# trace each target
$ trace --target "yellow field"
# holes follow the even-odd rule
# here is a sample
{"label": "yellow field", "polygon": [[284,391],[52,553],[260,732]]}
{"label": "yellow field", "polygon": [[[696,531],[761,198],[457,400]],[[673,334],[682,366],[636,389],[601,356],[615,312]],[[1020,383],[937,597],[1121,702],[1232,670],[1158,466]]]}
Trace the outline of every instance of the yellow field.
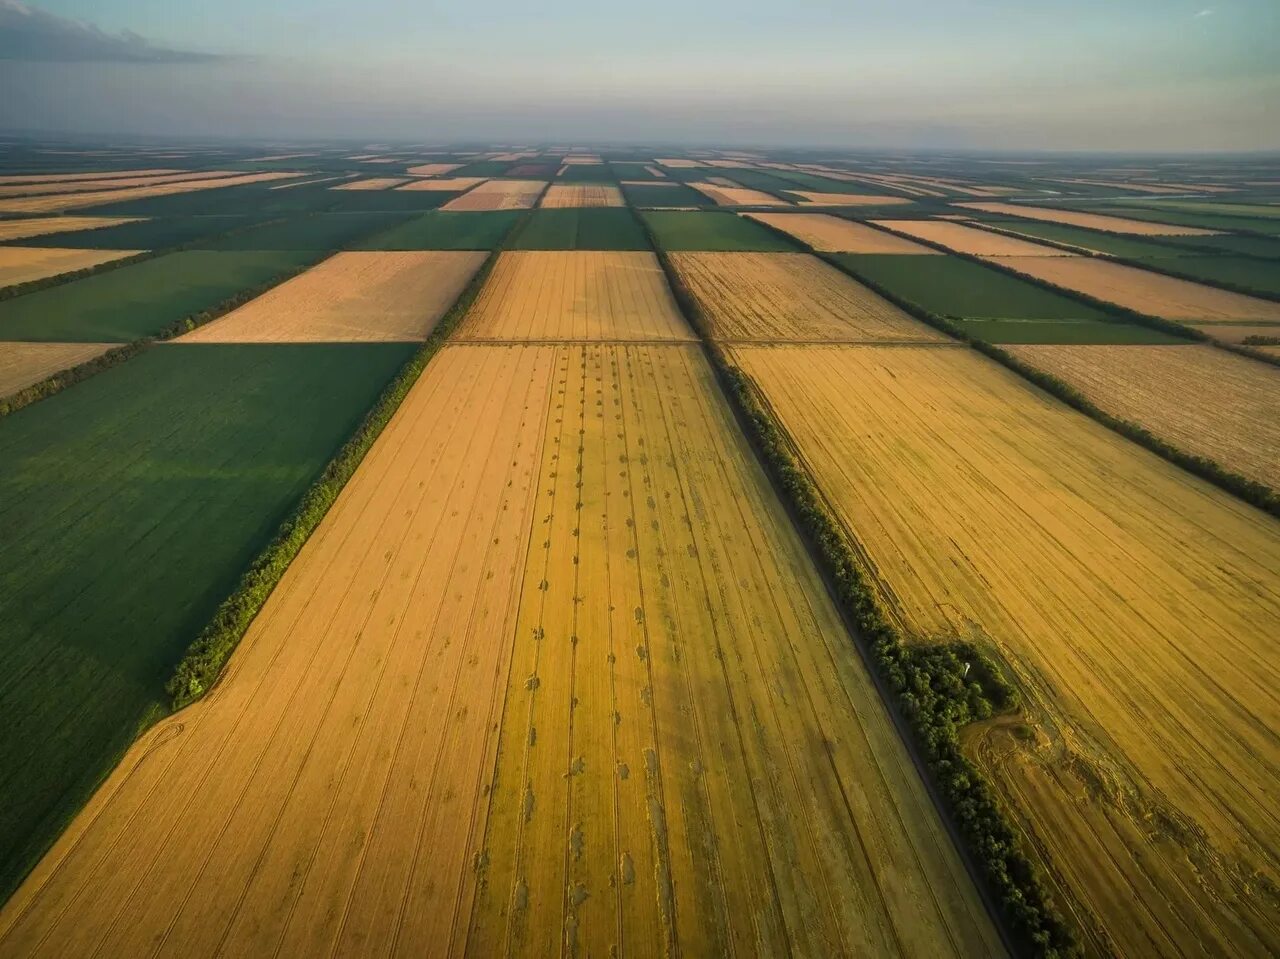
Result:
{"label": "yellow field", "polygon": [[0,185],[0,197],[72,193],[172,183],[194,183],[234,176],[229,170],[197,173],[178,173],[166,175],[152,175],[83,181],[46,182],[17,185]]}
{"label": "yellow field", "polygon": [[0,953],[19,955],[560,955],[998,955],[1001,947],[804,548],[736,425],[697,346],[446,347],[431,364],[268,602],[210,696],[147,733],[0,914]]}
{"label": "yellow field", "polygon": [[728,180],[725,185],[708,181],[706,182],[689,182],[687,185],[699,191],[715,202],[719,206],[792,206],[790,202],[777,196],[758,190],[740,187]]}
{"label": "yellow field", "polygon": [[808,191],[789,190],[786,192],[803,198],[805,205],[838,206],[879,206],[903,204],[910,204],[912,200],[905,197],[816,192]]}
{"label": "yellow field", "polygon": [[94,250],[86,249],[13,247],[0,247],[0,287],[23,283],[84,269],[115,260],[133,256],[144,251],[132,250]]}
{"label": "yellow field", "polygon": [[1038,279],[1143,313],[1169,319],[1206,321],[1239,320],[1280,320],[1280,303],[1261,299],[1098,258],[1071,256],[1027,256],[1005,257],[994,256],[987,259]]}
{"label": "yellow field", "polygon": [[546,186],[544,181],[514,180],[488,180],[461,196],[454,198],[442,206],[442,210],[482,211],[512,209],[528,209],[533,207]]}
{"label": "yellow field", "polygon": [[1062,902],[1084,929],[1091,951],[1135,955],[1184,955],[1189,946],[1212,955],[1267,955],[1280,950],[1280,811],[1273,792],[1280,773],[1280,656],[1280,524],[1064,407],[974,352],[952,350],[861,347],[788,349],[734,348],[736,360],[756,379],[883,584],[884,597],[911,636],[968,638],[999,650],[1017,675],[1034,732],[1005,721],[974,732],[970,744],[1047,862]]}
{"label": "yellow field", "polygon": [[144,198],[300,177],[304,174],[288,172],[246,174],[220,178],[216,180],[159,184],[116,190],[105,190],[74,194],[13,198],[0,200],[0,213],[44,213],[70,209],[75,209]]}
{"label": "yellow field", "polygon": [[437,176],[450,173],[455,170],[460,168],[463,164],[449,163],[437,163],[439,162],[416,165],[407,169],[407,173],[418,176]]}
{"label": "yellow field", "polygon": [[340,252],[228,314],[179,338],[174,342],[339,342],[424,340],[487,257],[483,252]]}
{"label": "yellow field", "polygon": [[6,185],[36,183],[53,183],[115,179],[127,176],[135,177],[156,176],[182,173],[183,171],[169,168],[143,169],[84,173],[8,175],[0,176],[0,184]]}
{"label": "yellow field", "polygon": [[1077,256],[1077,254],[1057,248],[979,229],[948,220],[874,220],[874,224],[920,239],[937,243],[957,252],[980,256],[1005,256],[1009,257],[1028,256]]}
{"label": "yellow field", "polygon": [[872,254],[943,255],[938,251],[868,226],[862,223],[843,219],[829,214],[807,213],[748,213],[744,215],[787,233],[816,250],[827,252],[839,252]]}
{"label": "yellow field", "polygon": [[654,161],[660,166],[672,169],[688,169],[705,167],[707,165],[700,161],[683,158],[658,158]]}
{"label": "yellow field", "polygon": [[832,341],[849,342],[951,342],[817,257],[801,253],[673,253],[670,260],[710,324],[712,336],[720,340],[776,342]]}
{"label": "yellow field", "polygon": [[649,252],[514,251],[502,253],[456,336],[467,340],[508,341],[693,340],[693,334],[680,314],[655,256]]}
{"label": "yellow field", "polygon": [[136,221],[140,218],[112,217],[92,217],[60,216],[56,217],[4,220],[0,220],[0,241],[10,241],[35,236],[42,236],[65,232],[103,228]]}
{"label": "yellow field", "polygon": [[460,177],[450,178],[444,177],[436,179],[424,179],[411,181],[402,186],[395,188],[403,191],[441,191],[446,192],[465,191],[486,181],[485,177]]}
{"label": "yellow field", "polygon": [[994,202],[966,202],[957,205],[965,208],[1043,221],[1067,224],[1109,232],[1136,235],[1214,235],[1221,231],[1157,223],[1121,217],[1042,207],[1029,204],[1017,204]]}
{"label": "yellow field", "polygon": [[667,176],[666,172],[659,167],[650,165],[645,167],[645,170],[653,176],[661,178],[666,178]]}
{"label": "yellow field", "polygon": [[543,195],[538,207],[548,208],[620,207],[625,205],[620,188],[614,185],[594,184],[551,184]]}
{"label": "yellow field", "polygon": [[1186,325],[1196,328],[1218,341],[1238,344],[1250,336],[1280,336],[1280,322],[1243,322],[1222,321],[1209,323],[1187,322]]}
{"label": "yellow field", "polygon": [[385,190],[407,182],[407,178],[401,177],[372,177],[347,182],[329,189],[335,190],[374,191]]}
{"label": "yellow field", "polygon": [[115,344],[14,342],[0,342],[0,399],[44,379],[54,373],[83,363],[105,352]]}

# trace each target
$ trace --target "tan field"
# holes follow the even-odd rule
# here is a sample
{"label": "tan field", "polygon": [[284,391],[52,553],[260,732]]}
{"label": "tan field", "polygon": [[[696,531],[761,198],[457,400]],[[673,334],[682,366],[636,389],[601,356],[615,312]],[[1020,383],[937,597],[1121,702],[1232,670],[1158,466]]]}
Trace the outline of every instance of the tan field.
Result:
{"label": "tan field", "polygon": [[666,178],[667,176],[666,172],[657,166],[650,165],[645,167],[645,170],[652,175],[661,178]]}
{"label": "tan field", "polygon": [[476,341],[510,341],[693,340],[693,334],[680,314],[654,254],[646,252],[514,251],[502,253],[456,337]]}
{"label": "tan field", "polygon": [[990,213],[1003,214],[1029,219],[1066,224],[1115,233],[1135,235],[1162,235],[1179,236],[1217,235],[1220,231],[1151,222],[1121,217],[1048,208],[1028,204],[994,203],[985,202],[973,203],[965,202],[958,206]]}
{"label": "tan field", "polygon": [[660,166],[672,169],[684,169],[701,168],[707,165],[704,161],[682,158],[658,158],[654,161]]}
{"label": "tan field", "polygon": [[56,217],[9,220],[0,220],[0,241],[10,241],[35,236],[42,236],[66,232],[104,228],[134,222],[140,218],[116,217],[92,217],[60,216]]}
{"label": "tan field", "polygon": [[1076,256],[1077,254],[1056,248],[1023,240],[950,221],[932,220],[874,220],[874,224],[920,239],[940,244],[952,250],[970,255],[1015,257],[1024,256]]}
{"label": "tan field", "polygon": [[413,180],[395,189],[406,191],[438,191],[447,192],[466,191],[484,182],[488,178],[480,177],[457,177],[453,178],[444,177],[436,179]]}
{"label": "tan field", "polygon": [[321,177],[313,179],[306,179],[293,182],[288,182],[269,187],[270,190],[285,190],[331,182],[350,179],[352,174],[341,174],[325,177]]}
{"label": "tan field", "polygon": [[1029,256],[1003,257],[995,256],[988,259],[1030,276],[1139,312],[1172,320],[1261,320],[1280,321],[1280,303],[1261,299],[1093,257],[1061,256]]}
{"label": "tan field", "polygon": [[671,253],[672,264],[709,322],[713,338],[732,341],[951,342],[822,260],[805,253]]}
{"label": "tan field", "polygon": [[625,205],[620,188],[613,185],[579,184],[551,184],[543,195],[538,207],[548,208],[620,207]]}
{"label": "tan field", "polygon": [[398,186],[407,182],[407,178],[401,177],[373,177],[355,180],[329,188],[335,190],[378,191]]}
{"label": "tan field", "polygon": [[0,398],[10,395],[42,380],[57,372],[85,362],[121,344],[9,342],[0,342]]}
{"label": "tan field", "polygon": [[1185,325],[1193,327],[1207,334],[1215,340],[1226,343],[1240,344],[1245,339],[1251,336],[1280,336],[1280,322],[1241,323],[1227,322],[1189,322]]}
{"label": "tan field", "polygon": [[155,168],[149,169],[124,170],[101,172],[57,174],[0,175],[0,185],[39,183],[53,183],[115,179],[123,177],[144,177],[183,173],[183,171],[170,168]]}
{"label": "tan field", "polygon": [[488,180],[442,206],[443,210],[481,211],[515,209],[528,209],[534,206],[547,185],[544,181],[514,180]]}
{"label": "tan field", "polygon": [[339,342],[424,340],[487,257],[483,252],[342,252],[272,289],[232,312],[181,337],[173,342]]}
{"label": "tan field", "polygon": [[706,181],[704,182],[691,182],[687,185],[701,192],[720,206],[792,206],[787,200],[759,190],[745,188],[734,185],[723,185]]}
{"label": "tan field", "polygon": [[807,213],[748,213],[743,215],[783,231],[818,251],[873,254],[942,255],[939,251],[868,226],[862,223],[843,219],[829,214]]}
{"label": "tan field", "polygon": [[108,189],[119,189],[147,185],[155,185],[171,183],[196,183],[208,180],[214,180],[236,175],[230,170],[198,173],[178,173],[167,175],[154,175],[80,181],[49,182],[17,185],[0,185],[0,198],[31,195],[43,195],[85,192]]}
{"label": "tan field", "polygon": [[248,174],[226,177],[210,181],[169,183],[116,190],[95,191],[88,193],[11,198],[0,200],[0,213],[43,213],[82,208],[111,203],[124,202],[137,199],[286,179],[296,178],[304,174],[288,172],[273,172]]}
{"label": "tan field", "polygon": [[564,156],[562,163],[565,165],[599,165],[603,163],[602,159],[599,155],[589,154],[572,154]]}
{"label": "tan field", "polygon": [[102,250],[55,248],[34,248],[9,246],[0,248],[0,287],[23,283],[85,269],[116,260],[136,255],[144,251],[134,250]]}
{"label": "tan field", "polygon": [[1280,772],[1280,656],[1280,523],[1171,465],[1045,396],[1020,378],[971,351],[865,347],[786,349],[755,347],[732,352],[758,383],[873,569],[905,631],[921,639],[959,636],[999,650],[1022,688],[1027,722],[1001,721],[970,731],[968,743],[1047,865],[1060,902],[1082,928],[1091,954],[1184,955],[1189,943],[1208,955],[1268,955],[1280,949],[1280,811],[1273,798]]}
{"label": "tan field", "polygon": [[1235,192],[1237,188],[1199,184],[1171,183],[1152,184],[1127,180],[1121,181],[1086,179],[1061,179],[1056,182],[1104,186],[1154,194],[1174,194],[1190,192],[1201,193],[1212,193]]}
{"label": "tan field", "polygon": [[914,201],[906,197],[817,192],[809,191],[788,190],[787,192],[802,198],[805,205],[838,206],[878,206],[908,204]]}
{"label": "tan field", "polygon": [[1280,369],[1205,345],[1170,346],[1036,345],[1004,347],[1025,361],[1068,382],[1106,412],[1138,424],[1183,451],[1213,459],[1228,470],[1280,490]]}
{"label": "tan field", "polygon": [[462,166],[462,164],[450,163],[437,163],[439,162],[416,165],[407,169],[407,173],[418,176],[438,176],[450,173]]}

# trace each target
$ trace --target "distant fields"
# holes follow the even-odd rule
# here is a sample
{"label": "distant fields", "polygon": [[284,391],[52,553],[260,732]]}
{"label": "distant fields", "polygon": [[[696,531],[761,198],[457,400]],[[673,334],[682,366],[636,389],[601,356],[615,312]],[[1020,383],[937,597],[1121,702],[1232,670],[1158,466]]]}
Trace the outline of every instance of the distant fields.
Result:
{"label": "distant fields", "polygon": [[34,237],[21,242],[24,246],[73,246],[96,249],[139,250],[157,250],[188,243],[233,230],[254,226],[263,217],[241,216],[203,216],[199,217],[167,217],[137,220],[116,226]]}
{"label": "distant fields", "polygon": [[160,256],[0,302],[0,340],[39,340],[99,342],[125,342],[156,334],[188,316],[212,308],[244,290],[251,289],[313,262],[317,254],[305,251],[200,251],[181,252]]}
{"label": "distant fields", "polygon": [[622,189],[625,197],[632,206],[643,209],[714,206],[714,201],[700,192],[684,185],[657,181],[653,186],[631,183],[623,184]]}
{"label": "distant fields", "polygon": [[750,220],[727,212],[646,211],[642,215],[652,231],[658,246],[665,251],[750,252],[796,252],[798,248],[785,239]]}
{"label": "distant fields", "polygon": [[512,248],[535,250],[649,250],[650,246],[642,228],[631,210],[624,208],[568,208],[564,209],[540,209],[533,212],[511,242]]}
{"label": "distant fields", "polygon": [[0,628],[0,728],[0,789],[6,800],[0,811],[0,890],[8,891],[131,740],[143,715],[159,701],[169,672],[247,564],[413,348],[400,344],[360,346],[159,347],[0,421],[0,523],[7,545],[0,553],[0,602],[6,610]]}
{"label": "distant fields", "polygon": [[319,214],[292,215],[279,221],[236,231],[230,234],[202,241],[196,244],[198,249],[219,250],[270,251],[324,251],[340,249],[352,242],[393,227],[407,218],[410,214],[364,213]]}
{"label": "distant fields", "polygon": [[1194,251],[1172,244],[1174,239],[1184,239],[1187,245],[1207,243],[1220,238],[1207,236],[1190,238],[1161,237],[1158,242],[1109,232],[1087,229],[1066,224],[1020,220],[1016,221],[993,221],[992,226],[1034,238],[1040,238],[1079,247],[1090,251],[1128,258],[1151,258],[1184,256]]}
{"label": "distant fields", "polygon": [[1251,257],[1213,256],[1183,256],[1173,260],[1155,259],[1151,261],[1153,266],[1197,280],[1223,285],[1274,297],[1280,297],[1280,263]]}
{"label": "distant fields", "polygon": [[397,223],[354,244],[350,248],[358,250],[491,250],[497,248],[521,215],[519,211],[459,212],[435,210]]}

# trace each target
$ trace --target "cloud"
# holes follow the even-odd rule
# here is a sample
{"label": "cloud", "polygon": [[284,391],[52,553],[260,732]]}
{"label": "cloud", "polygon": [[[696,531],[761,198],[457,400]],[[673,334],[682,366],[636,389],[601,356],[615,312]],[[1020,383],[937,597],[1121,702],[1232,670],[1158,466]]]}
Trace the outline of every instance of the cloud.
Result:
{"label": "cloud", "polygon": [[1210,16],[1215,12],[1212,8],[1207,8],[1201,10],[1193,15],[1193,19],[1198,19]]}
{"label": "cloud", "polygon": [[172,49],[154,45],[142,36],[126,30],[116,34],[109,33],[92,24],[60,16],[28,5],[20,0],[0,0],[0,60],[56,62],[198,63],[225,59],[222,55]]}

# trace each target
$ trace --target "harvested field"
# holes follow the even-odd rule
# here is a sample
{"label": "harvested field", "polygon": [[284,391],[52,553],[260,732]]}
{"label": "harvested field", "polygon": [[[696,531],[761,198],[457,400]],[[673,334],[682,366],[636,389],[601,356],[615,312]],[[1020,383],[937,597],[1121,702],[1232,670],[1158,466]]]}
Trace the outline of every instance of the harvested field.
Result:
{"label": "harvested field", "polygon": [[181,337],[180,342],[236,343],[263,342],[360,342],[424,340],[441,316],[448,310],[487,256],[480,252],[343,252],[335,255],[224,316]]}
{"label": "harvested field", "polygon": [[1187,452],[1212,459],[1230,471],[1280,490],[1280,369],[1205,345],[1179,346],[1013,346],[1010,351],[1027,362],[1062,379],[1108,413],[1143,426],[1162,439]]}
{"label": "harvested field", "polygon": [[1166,236],[1199,236],[1212,235],[1218,231],[1105,215],[1042,207],[1028,204],[1020,204],[979,202],[956,204],[961,207],[986,212],[1071,225],[1108,232],[1137,235]]}
{"label": "harvested field", "polygon": [[939,251],[865,225],[861,223],[826,214],[808,213],[746,213],[745,216],[783,231],[818,251],[872,254],[940,255]]}
{"label": "harvested field", "polygon": [[654,254],[642,252],[536,252],[516,251],[502,253],[455,338],[478,341],[613,340],[693,340],[693,335],[680,314]]}
{"label": "harvested field", "polygon": [[692,181],[687,185],[707,196],[719,206],[792,206],[790,202],[775,195],[758,190],[732,185],[722,185],[709,182]]}
{"label": "harvested field", "polygon": [[8,396],[42,380],[57,372],[85,362],[105,352],[117,344],[65,343],[0,342],[0,399]]}
{"label": "harvested field", "polygon": [[625,206],[621,191],[618,186],[603,184],[551,184],[543,195],[539,204],[539,208],[571,208],[616,207]]}
{"label": "harvested field", "polygon": [[105,263],[135,255],[145,251],[139,250],[106,250],[7,246],[0,248],[0,287],[15,285],[86,269]]}
{"label": "harvested field", "polygon": [[441,208],[447,211],[528,209],[534,206],[547,184],[542,181],[520,180],[489,180],[478,185],[466,193],[449,201]]}
{"label": "harvested field", "polygon": [[396,189],[403,191],[421,191],[462,192],[485,182],[486,178],[482,177],[453,177],[451,178],[413,180]]}
{"label": "harvested field", "polygon": [[861,207],[866,206],[888,206],[914,203],[910,198],[895,196],[790,190],[790,193],[802,199],[804,205]]}
{"label": "harvested field", "polygon": [[406,172],[412,175],[419,176],[441,176],[452,172],[460,168],[463,164],[455,163],[443,163],[437,162],[424,164],[408,167]]}
{"label": "harvested field", "polygon": [[29,197],[0,200],[0,213],[45,213],[71,209],[77,209],[149,198],[294,178],[303,174],[286,172],[273,172],[238,175],[207,181],[173,183],[116,190],[97,191],[79,194]]}
{"label": "harvested field", "polygon": [[[1150,239],[1133,237],[1121,234],[1091,230],[1064,224],[1036,221],[994,221],[990,225],[1003,231],[1013,232],[1033,242],[1043,239],[1069,245],[1083,250],[1126,258],[1158,258],[1181,257],[1193,254],[1194,250],[1168,242],[1169,238]],[[1217,237],[1190,237],[1193,242],[1206,242]]]}
{"label": "harvested field", "polygon": [[990,257],[992,261],[1037,279],[1142,313],[1175,320],[1280,320],[1280,302],[1264,300],[1097,258],[1075,257]]}
{"label": "harvested field", "polygon": [[1000,955],[1001,947],[839,619],[696,347],[455,347],[436,357],[252,626],[219,686],[201,702],[146,735],[0,915],[0,951],[131,955],[173,942],[194,955],[602,955]]}
{"label": "harvested field", "polygon": [[72,232],[90,231],[135,222],[137,218],[117,217],[91,217],[62,216],[34,219],[0,220],[0,242],[5,242]]}
{"label": "harvested field", "polygon": [[52,183],[117,179],[123,177],[141,177],[180,174],[184,171],[170,168],[145,169],[54,174],[49,173],[17,175],[0,175],[0,184],[4,185],[38,183]]}
{"label": "harvested field", "polygon": [[663,170],[657,166],[650,165],[645,167],[645,170],[651,175],[660,179],[665,178],[669,175]]}
{"label": "harvested field", "polygon": [[1246,338],[1252,336],[1280,336],[1280,322],[1258,323],[1235,323],[1228,321],[1217,323],[1205,323],[1189,322],[1185,325],[1193,327],[1221,342],[1239,344]]}
{"label": "harvested field", "polygon": [[328,189],[340,191],[374,191],[388,189],[409,182],[405,177],[373,177],[350,181]]}
{"label": "harvested field", "polygon": [[959,253],[981,256],[1074,256],[1078,254],[1055,248],[990,232],[951,221],[923,220],[876,220],[871,223],[920,239],[940,244]]}
{"label": "harvested field", "polygon": [[1170,260],[1165,257],[1149,258],[1151,265],[1159,269],[1179,273],[1190,279],[1236,288],[1246,293],[1253,292],[1265,297],[1280,297],[1280,263],[1247,256],[1207,255],[1202,256],[1189,255]]}
{"label": "harvested field", "polygon": [[39,195],[51,195],[84,192],[109,189],[120,189],[132,187],[173,183],[195,183],[235,176],[232,171],[216,171],[203,173],[183,173],[86,181],[13,185],[0,185],[0,198]]}
{"label": "harvested field", "polygon": [[710,324],[712,336],[719,340],[752,341],[947,342],[946,338],[823,261],[807,253],[673,253],[671,262]]}
{"label": "harvested field", "polygon": [[684,158],[659,158],[655,160],[657,165],[671,169],[686,169],[701,168],[707,165],[700,161]]}
{"label": "harvested field", "polygon": [[1045,859],[1060,902],[1083,928],[1091,952],[1125,955],[1184,955],[1189,942],[1210,955],[1267,955],[1280,950],[1280,815],[1272,792],[1280,772],[1276,740],[1280,703],[1280,523],[1063,406],[974,351],[870,347],[790,349],[734,348],[734,357],[758,383],[877,576],[886,602],[912,637],[962,637],[1000,650],[1021,685],[1026,725],[1012,719],[968,730],[969,746]]}

